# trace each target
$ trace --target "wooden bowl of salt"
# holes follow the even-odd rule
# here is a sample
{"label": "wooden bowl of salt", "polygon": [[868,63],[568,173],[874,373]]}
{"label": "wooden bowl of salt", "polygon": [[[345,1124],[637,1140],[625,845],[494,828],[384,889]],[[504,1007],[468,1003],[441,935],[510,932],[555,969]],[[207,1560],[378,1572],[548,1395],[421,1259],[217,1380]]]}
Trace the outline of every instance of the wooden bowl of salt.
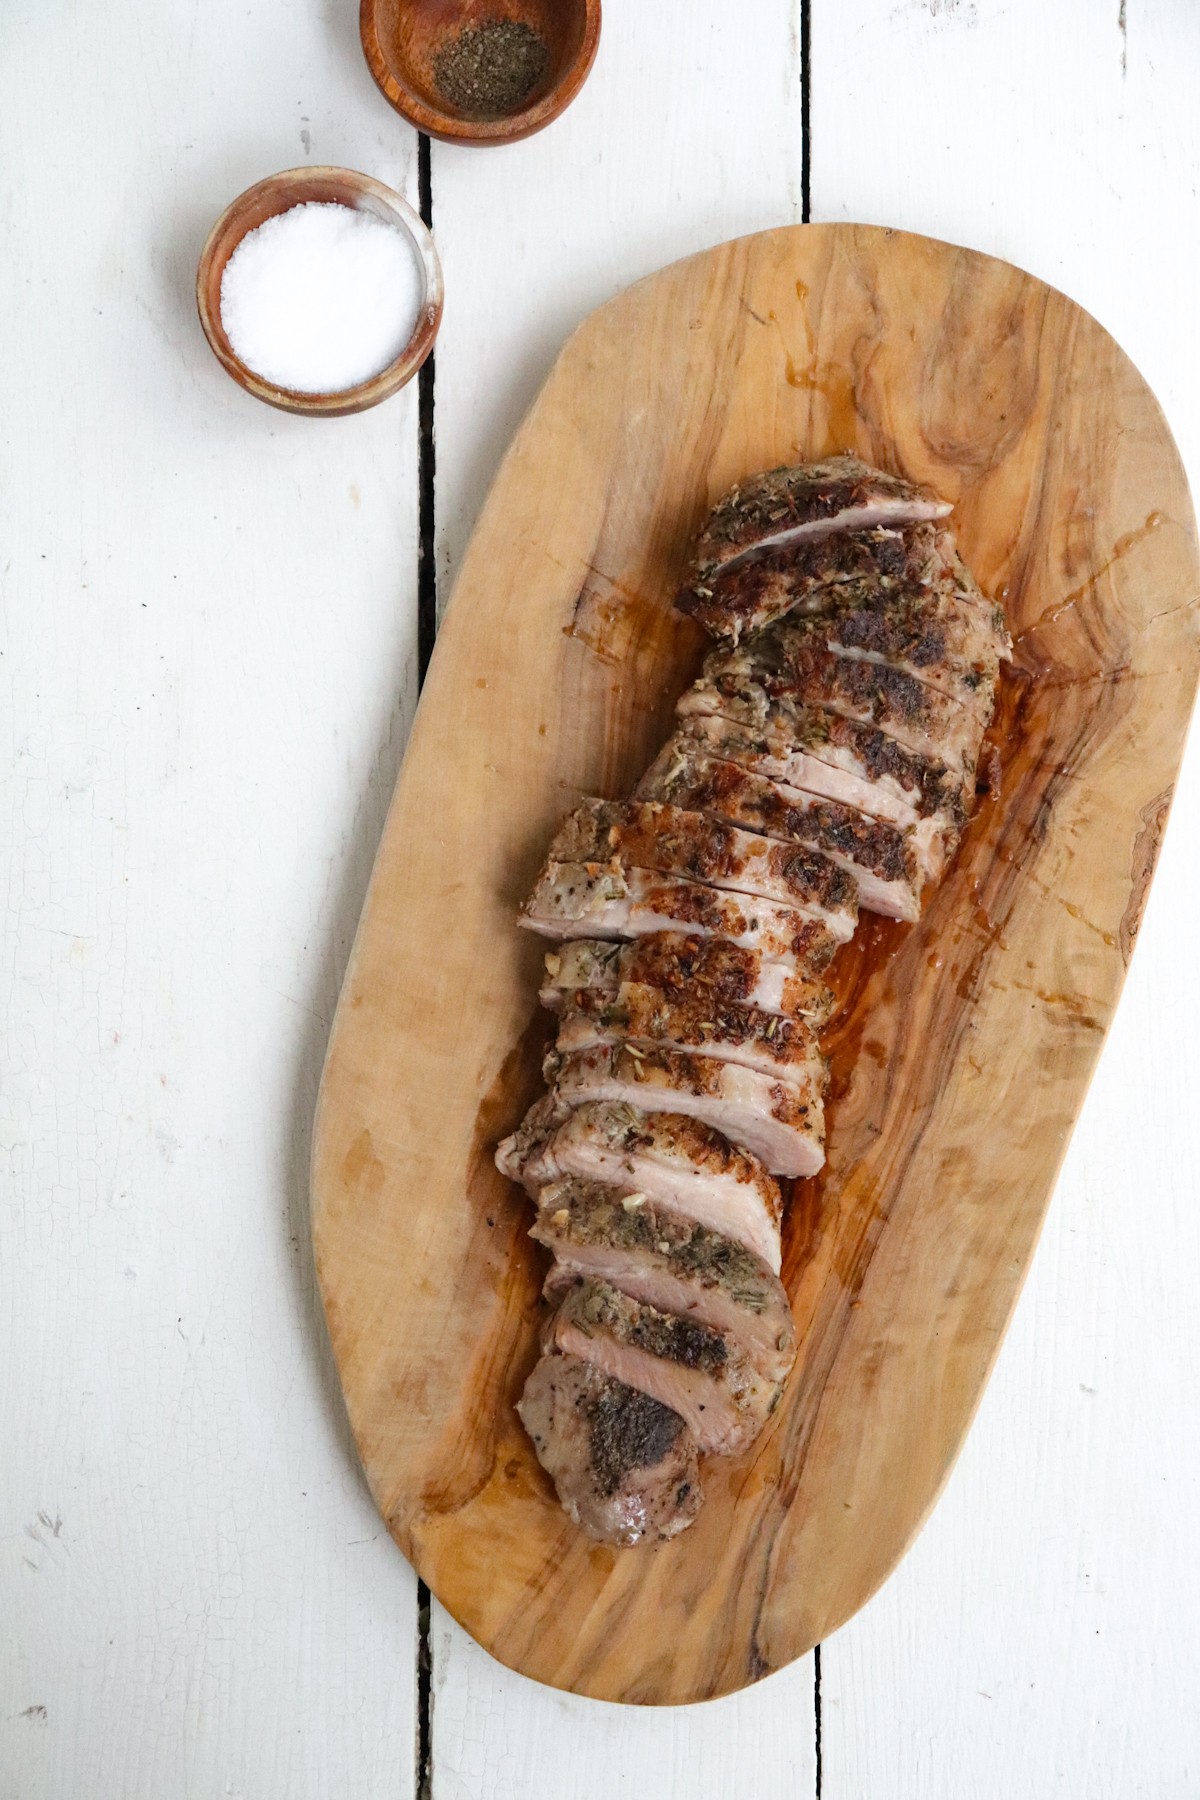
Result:
{"label": "wooden bowl of salt", "polygon": [[368,176],[348,169],[321,166],[287,170],[262,180],[235,199],[214,225],[202,252],[197,273],[197,310],[210,347],[230,376],[253,396],[290,413],[330,417],[360,412],[380,403],[412,379],[431,352],[442,317],[443,287],[440,260],[424,222],[396,192]]}
{"label": "wooden bowl of salt", "polygon": [[556,119],[580,91],[594,61],[601,27],[601,0],[360,0],[360,35],[371,74],[391,105],[420,130],[444,142],[479,145],[511,143],[532,135]]}

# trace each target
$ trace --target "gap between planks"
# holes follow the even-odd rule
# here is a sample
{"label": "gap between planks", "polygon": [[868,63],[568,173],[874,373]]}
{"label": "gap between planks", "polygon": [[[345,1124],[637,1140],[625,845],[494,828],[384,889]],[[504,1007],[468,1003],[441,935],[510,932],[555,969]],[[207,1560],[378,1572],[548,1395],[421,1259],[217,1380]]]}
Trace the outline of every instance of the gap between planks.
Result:
{"label": "gap between planks", "polygon": [[[434,440],[435,360],[432,352],[418,374],[418,593],[418,695],[423,685],[437,630],[435,542],[435,444]],[[427,1584],[418,1578],[417,1597],[418,1636],[417,1683],[416,1800],[432,1800],[432,1688],[431,1595]],[[422,132],[418,136],[418,179],[420,216],[427,229],[432,232],[431,138]]]}
{"label": "gap between planks", "polygon": [[[435,544],[435,439],[434,432],[435,354],[433,350],[418,373],[418,427],[419,445],[418,468],[419,505],[418,566],[418,693],[423,684],[433,647],[437,624]],[[433,219],[432,204],[431,146],[430,138],[422,132],[418,137],[418,180],[420,217],[432,234]]]}
{"label": "gap between planks", "polygon": [[801,223],[811,223],[811,0],[800,0],[800,74],[801,96]]}

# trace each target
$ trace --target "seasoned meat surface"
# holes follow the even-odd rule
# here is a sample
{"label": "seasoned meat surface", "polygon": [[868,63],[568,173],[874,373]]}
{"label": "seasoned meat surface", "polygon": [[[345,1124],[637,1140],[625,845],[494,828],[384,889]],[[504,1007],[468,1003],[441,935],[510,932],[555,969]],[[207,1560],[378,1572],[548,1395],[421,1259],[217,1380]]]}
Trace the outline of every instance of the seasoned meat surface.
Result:
{"label": "seasoned meat surface", "polygon": [[767,1263],[743,1245],[658,1206],[644,1194],[622,1194],[608,1185],[568,1178],[544,1187],[538,1195],[538,1215],[530,1234],[552,1251],[555,1260],[543,1288],[548,1299],[556,1300],[580,1278],[602,1280],[632,1298],[675,1316],[691,1318],[740,1344],[768,1381],[784,1381],[795,1359],[795,1335],[786,1293]]}
{"label": "seasoned meat surface", "polygon": [[[916,754],[876,728],[785,695],[772,696],[757,682],[728,679],[717,685],[702,678],[679,700],[678,732],[699,737],[716,748],[727,734],[736,742],[744,732],[759,737],[777,761],[779,778],[818,797],[854,806],[865,813],[903,827],[932,816],[958,827],[974,806],[974,787],[961,770],[949,767],[944,757]],[[636,789],[646,798],[651,783],[669,782],[670,760],[663,751]]]}
{"label": "seasoned meat surface", "polygon": [[561,1014],[568,995],[579,989],[612,998],[624,981],[639,983],[671,996],[696,995],[708,1008],[742,1004],[785,1017],[801,1017],[815,1028],[829,1019],[835,1002],[834,992],[819,977],[829,961],[827,945],[803,972],[795,973],[793,964],[771,960],[723,940],[668,932],[645,935],[628,944],[576,939],[547,954],[540,997],[543,1007]]}
{"label": "seasoned meat surface", "polygon": [[958,554],[945,501],[925,487],[846,455],[748,478],[717,504],[702,530],[677,605],[720,640],[676,708],[675,730],[628,800],[584,798],[561,826],[519,923],[551,939],[539,995],[559,1024],[542,1069],[551,1089],[496,1151],[497,1165],[536,1200],[532,1236],[553,1255],[542,1296],[554,1309],[520,1408],[569,1513],[601,1540],[619,1545],[683,1529],[699,1505],[696,1454],[745,1451],[769,1419],[798,1353],[781,1267],[781,1177],[805,1180],[823,1167],[828,1064],[816,1036],[836,1004],[825,974],[862,908],[916,922],[927,890],[942,878],[975,806],[975,774],[1010,639],[1002,609],[984,596]]}
{"label": "seasoned meat surface", "polygon": [[822,1062],[814,1033],[806,1023],[738,1004],[715,1005],[704,991],[687,990],[674,997],[644,983],[624,982],[612,996],[584,988],[568,995],[562,1010],[556,1048],[564,1054],[606,1043],[688,1050],[738,1063],[784,1080],[808,1081],[822,1078]]}
{"label": "seasoned meat surface", "polygon": [[801,1082],[765,1075],[736,1063],[697,1053],[622,1045],[608,1045],[564,1055],[551,1051],[544,1066],[546,1076],[563,1100],[573,1105],[588,1101],[626,1102],[645,1112],[671,1112],[697,1119],[757,1156],[772,1174],[799,1177],[813,1176],[824,1163],[823,1075]]}
{"label": "seasoned meat surface", "polygon": [[656,1205],[740,1243],[760,1257],[775,1274],[779,1274],[782,1201],[778,1185],[758,1158],[695,1118],[669,1112],[649,1112],[626,1102],[595,1102],[572,1107],[552,1092],[536,1102],[517,1131],[499,1145],[495,1158],[502,1173],[523,1184],[535,1200],[544,1186],[568,1176],[603,1182],[623,1195],[641,1193]]}
{"label": "seasoned meat surface", "polygon": [[799,966],[810,966],[811,958],[838,941],[823,922],[759,897],[737,894],[637,868],[620,869],[598,864],[566,864],[551,862],[546,865],[517,923],[551,938],[625,938],[668,929],[726,939],[739,947]]}
{"label": "seasoned meat surface", "polygon": [[879,526],[863,531],[827,533],[761,549],[721,567],[693,568],[676,598],[676,608],[696,618],[713,636],[735,642],[790,613],[830,611],[847,587],[886,595],[900,585],[918,589],[945,578],[935,522],[905,526]]}
{"label": "seasoned meat surface", "polygon": [[[939,879],[957,843],[957,831],[937,819],[922,819],[902,828],[845,804],[813,796],[776,777],[780,764],[763,740],[721,721],[699,720],[694,733],[678,734],[659,760],[668,766],[669,791],[695,809],[709,811],[781,841],[812,842],[856,879],[862,908],[909,921],[919,917],[923,884]],[[652,770],[645,785],[655,783]]]}
{"label": "seasoned meat surface", "polygon": [[568,1516],[600,1542],[626,1548],[646,1539],[671,1539],[693,1522],[702,1501],[695,1440],[680,1416],[649,1395],[632,1389],[586,1361],[563,1353],[542,1356],[528,1379],[517,1410]]}
{"label": "seasoned meat surface", "polygon": [[960,558],[951,532],[935,521],[902,526],[879,526],[866,531],[840,532],[795,540],[690,576],[677,599],[678,608],[694,616],[712,635],[735,642],[785,616],[822,615],[849,609],[885,611],[935,597],[970,614],[1002,659],[1012,653],[1003,608],[985,597]]}
{"label": "seasoned meat surface", "polygon": [[[881,528],[894,528],[944,517],[952,509],[929,489],[879,471],[850,456],[839,456],[822,463],[775,470],[744,480],[716,505],[698,538],[690,568],[676,604],[717,633],[735,635],[746,626],[766,622],[743,609],[721,610],[716,583],[748,563],[836,535],[857,534],[869,556],[871,537]],[[892,546],[886,537],[880,547],[885,557]]]}
{"label": "seasoned meat surface", "polygon": [[633,1300],[602,1281],[585,1281],[570,1289],[544,1331],[544,1347],[574,1355],[677,1412],[694,1436],[701,1452],[737,1453],[752,1444],[778,1402],[780,1386],[766,1379],[742,1349],[721,1333],[688,1318],[679,1318]]}
{"label": "seasoned meat surface", "polygon": [[857,895],[844,873],[817,853],[782,849],[723,822],[673,806],[634,801],[616,802],[588,799],[570,815],[551,845],[549,861],[564,864],[614,864],[620,869],[639,868],[772,900],[824,922],[835,937],[849,940],[857,918]]}
{"label": "seasoned meat surface", "polygon": [[814,616],[795,614],[788,618],[788,630],[795,642],[811,641],[840,656],[881,662],[926,685],[932,686],[975,711],[987,724],[1003,653],[1007,647],[975,607],[941,589],[895,594],[887,606],[845,604],[833,612]]}
{"label": "seasoned meat surface", "polygon": [[736,648],[713,651],[705,661],[703,679],[718,691],[745,698],[755,696],[756,708],[764,715],[773,702],[788,701],[793,709],[819,709],[883,734],[913,756],[939,760],[962,778],[973,778],[980,739],[990,717],[990,694],[982,722],[973,704],[959,700],[889,663],[836,654],[821,636],[802,623],[786,620]]}

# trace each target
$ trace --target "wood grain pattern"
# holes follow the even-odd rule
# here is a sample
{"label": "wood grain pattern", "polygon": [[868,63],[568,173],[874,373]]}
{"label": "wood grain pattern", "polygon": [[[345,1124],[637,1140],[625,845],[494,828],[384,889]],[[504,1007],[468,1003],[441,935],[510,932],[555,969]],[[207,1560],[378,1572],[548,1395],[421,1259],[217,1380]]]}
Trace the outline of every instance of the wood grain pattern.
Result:
{"label": "wood grain pattern", "polygon": [[[1195,692],[1198,658],[1196,533],[1185,479],[1155,399],[1111,338],[1066,298],[1006,264],[931,241],[863,227],[800,227],[738,241],[663,271],[594,314],[570,341],[505,460],[468,551],[431,667],[335,1023],[318,1112],[313,1177],[315,1246],[331,1332],[358,1446],[388,1528],[448,1608],[500,1660],[544,1681],[607,1699],[679,1703],[730,1691],[790,1661],[851,1614],[893,1568],[936,1497],[969,1425],[1028,1265],[1057,1169],[1124,977]],[[707,1505],[696,1527],[671,1546],[620,1553],[590,1544],[562,1515],[512,1410],[534,1353],[540,1257],[526,1237],[527,1205],[493,1170],[490,1150],[539,1088],[538,945],[520,941],[512,916],[561,814],[583,792],[622,793],[665,736],[671,703],[699,661],[699,633],[668,608],[690,535],[708,503],[748,471],[845,447],[931,483],[953,501],[961,549],[987,592],[1005,597],[1019,656],[994,729],[999,775],[946,882],[918,927],[866,926],[845,966],[826,1172],[796,1192],[783,1263],[804,1348],[782,1409],[749,1460],[706,1466]]]}

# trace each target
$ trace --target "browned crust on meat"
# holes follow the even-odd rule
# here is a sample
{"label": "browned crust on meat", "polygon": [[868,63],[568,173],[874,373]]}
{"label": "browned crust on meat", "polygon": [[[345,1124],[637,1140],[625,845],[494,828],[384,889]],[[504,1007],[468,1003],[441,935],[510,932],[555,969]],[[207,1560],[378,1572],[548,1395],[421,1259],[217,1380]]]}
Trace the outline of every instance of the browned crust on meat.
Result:
{"label": "browned crust on meat", "polygon": [[749,847],[735,827],[685,809],[653,802],[611,802],[588,799],[564,822],[549,851],[550,861],[587,863],[613,857],[626,864],[689,877],[694,882],[734,881],[756,873],[769,879],[798,904],[819,906],[827,911],[857,912],[857,898],[853,882],[825,857],[810,852],[777,854],[757,844]]}
{"label": "browned crust on meat", "polygon": [[[778,746],[799,749],[818,757],[822,748],[845,752],[873,782],[887,778],[897,785],[921,817],[944,815],[957,824],[966,817],[968,784],[961,771],[950,768],[943,759],[912,752],[874,724],[852,720],[789,692],[787,682],[774,683],[774,691],[736,661],[743,653],[721,653],[711,659],[693,692],[705,687],[711,694],[712,714],[761,733],[769,730]],[[680,704],[684,730],[690,730],[691,711]],[[687,804],[684,796],[669,794],[679,804]],[[761,747],[765,753],[772,747],[764,740]],[[719,666],[728,657],[728,668]]]}
{"label": "browned crust on meat", "polygon": [[730,1069],[768,1083],[769,1113],[779,1124],[820,1134],[823,1118],[821,1095],[828,1081],[828,1068],[823,1058],[798,1078],[771,1077],[698,1052],[665,1049],[647,1044],[644,1048],[618,1044],[569,1053],[565,1057],[556,1050],[548,1051],[542,1069],[548,1084],[558,1083],[560,1076],[599,1072],[606,1061],[609,1079],[632,1086],[643,1085],[680,1092],[719,1103],[726,1100],[725,1083]]}
{"label": "browned crust on meat", "polygon": [[782,1216],[782,1197],[779,1184],[756,1155],[733,1143],[715,1129],[685,1115],[662,1112],[649,1117],[627,1102],[592,1102],[577,1109],[599,1127],[609,1148],[629,1155],[655,1144],[669,1147],[701,1173],[724,1176],[754,1188],[764,1202],[770,1218],[777,1226]]}
{"label": "browned crust on meat", "polygon": [[[799,973],[789,974],[792,964],[720,939],[666,932],[645,934],[628,942],[574,939],[564,950],[546,954],[546,983],[541,990],[542,1005],[560,1012],[567,994],[581,988],[613,997],[622,981],[638,982],[669,996],[688,990],[713,995],[711,1004],[753,1004],[754,991],[769,970],[777,971],[781,992],[780,1003],[770,1010],[780,1014],[802,1015],[815,1026],[825,1022],[836,1004],[836,995],[813,971],[827,966],[834,946],[824,943]],[[573,981],[569,966],[564,977],[563,961],[580,948],[588,952],[584,979]]]}
{"label": "browned crust on meat", "polygon": [[853,456],[838,456],[822,462],[765,471],[738,484],[715,505],[696,543],[693,566],[697,573],[720,565],[767,536],[797,526],[832,520],[851,509],[882,501],[945,505],[932,489],[871,467]]}
{"label": "browned crust on meat", "polygon": [[934,521],[903,525],[877,525],[867,530],[834,533],[744,555],[727,570],[713,565],[693,568],[675,600],[678,609],[697,619],[712,635],[736,640],[783,617],[821,616],[855,609],[885,615],[893,610],[950,609],[991,641],[1000,660],[1011,656],[1011,642],[1002,605],[986,599],[959,556],[952,532]]}
{"label": "browned crust on meat", "polygon": [[786,1298],[768,1265],[744,1245],[637,1195],[622,1197],[612,1188],[599,1183],[569,1179],[545,1189],[539,1198],[538,1217],[529,1234],[548,1247],[614,1246],[663,1259],[673,1273],[704,1288],[723,1288],[737,1305],[759,1316]]}
{"label": "browned crust on meat", "polygon": [[[940,690],[891,665],[837,655],[803,627],[786,620],[740,649],[714,653],[706,660],[704,678],[720,690],[732,683],[739,692],[756,685],[770,704],[784,699],[799,707],[841,717],[838,707],[849,708],[868,737],[899,731],[922,734],[936,745],[965,739],[959,750],[966,773],[974,771],[979,742],[986,724]],[[908,763],[948,768],[943,757],[897,745]],[[905,785],[915,785],[916,770]],[[836,727],[827,728],[832,742]]]}
{"label": "browned crust on meat", "polygon": [[[821,917],[810,918],[781,902],[732,890],[707,887],[683,877],[642,870],[623,871],[617,858],[607,863],[564,864],[547,862],[532,893],[521,909],[519,923],[532,930],[583,920],[591,932],[604,932],[603,912],[591,902],[623,902],[634,891],[633,903],[645,918],[664,921],[664,929],[699,929],[716,936],[754,939],[754,946],[775,959],[792,957],[807,964],[829,943],[834,951],[839,943]],[[584,887],[589,909],[584,913],[570,910],[570,901]]]}
{"label": "browned crust on meat", "polygon": [[540,1179],[535,1172],[543,1157],[553,1162],[555,1140],[566,1155],[570,1140],[578,1134],[591,1134],[607,1154],[627,1161],[632,1172],[635,1156],[653,1154],[666,1165],[676,1159],[693,1169],[698,1177],[720,1178],[754,1190],[776,1228],[782,1216],[782,1198],[779,1185],[756,1155],[733,1143],[715,1129],[686,1115],[660,1111],[648,1114],[625,1101],[589,1101],[572,1107],[550,1092],[535,1102],[512,1136],[504,1141],[497,1154],[500,1168],[536,1188]]}
{"label": "browned crust on meat", "polygon": [[[541,1461],[553,1477],[563,1504],[594,1538],[621,1546],[637,1542],[647,1531],[668,1538],[689,1524],[702,1499],[697,1479],[697,1445],[679,1415],[660,1401],[632,1388],[583,1359],[553,1351],[541,1359],[531,1373],[517,1407]],[[615,1503],[610,1510],[595,1507],[596,1501]],[[590,1478],[592,1494],[577,1484]],[[546,1436],[536,1428],[544,1422]]]}
{"label": "browned crust on meat", "polygon": [[887,612],[864,608],[840,610],[835,617],[789,622],[795,630],[803,630],[814,639],[923,670],[952,663],[965,688],[972,692],[995,680],[999,664],[999,652],[977,656],[974,661],[961,656],[958,648],[969,635],[970,622],[956,615],[953,604],[945,605],[927,600],[925,604],[900,605]]}
{"label": "browned crust on meat", "polygon": [[584,1282],[567,1296],[552,1329],[556,1337],[561,1328],[573,1326],[587,1338],[601,1330],[649,1355],[710,1376],[718,1376],[731,1358],[723,1335],[693,1321],[667,1315],[650,1306],[633,1302],[602,1281]]}
{"label": "browned crust on meat", "polygon": [[[674,933],[648,934],[630,946],[632,952],[624,966],[626,978],[678,995],[689,989],[711,995],[711,1005],[743,1005],[757,983],[764,959],[758,951],[746,950],[723,939],[690,937]],[[813,947],[804,972],[790,978],[796,996],[789,1011],[804,1004],[826,1012],[835,1000],[831,989],[807,976],[821,974],[829,965],[837,945],[824,939]]]}
{"label": "browned crust on meat", "polygon": [[735,763],[701,752],[681,756],[671,784],[673,793],[695,809],[709,809],[776,838],[827,845],[887,881],[918,881],[917,855],[903,830],[872,818],[838,802],[817,800],[803,808],[792,803],[774,782]]}
{"label": "browned crust on meat", "polygon": [[[700,926],[712,933],[737,937],[758,932],[764,914],[754,901],[724,890],[707,889],[699,885],[681,886],[651,891],[644,901],[647,911],[687,926]],[[830,946],[830,958],[838,945],[822,923],[782,909],[775,915],[774,926],[784,935],[780,948],[800,961],[809,961]],[[765,907],[775,903],[761,902]]]}
{"label": "browned crust on meat", "polygon": [[585,1407],[589,1430],[589,1462],[600,1495],[611,1499],[629,1475],[639,1470],[655,1468],[663,1462],[685,1429],[682,1418],[661,1402],[613,1378],[605,1376],[601,1389],[579,1402]]}
{"label": "browned crust on meat", "polygon": [[754,1043],[763,1057],[777,1064],[782,1071],[806,1067],[818,1053],[815,1034],[807,1025],[754,1007],[720,1001],[711,991],[688,988],[668,998],[661,991],[632,981],[624,983],[615,999],[582,988],[569,995],[564,1014],[564,1028],[572,1016],[589,1019],[595,1026],[639,1043],[655,1044],[662,1040],[700,1050],[717,1041],[740,1046]]}
{"label": "browned crust on meat", "polygon": [[861,594],[890,592],[902,584],[916,589],[938,579],[937,529],[930,521],[902,527],[877,526],[864,531],[831,534],[764,551],[723,572],[718,564],[697,561],[674,601],[677,609],[693,617],[715,636],[739,637],[744,632],[759,629],[795,609],[821,611],[839,605],[843,589],[853,587]]}

